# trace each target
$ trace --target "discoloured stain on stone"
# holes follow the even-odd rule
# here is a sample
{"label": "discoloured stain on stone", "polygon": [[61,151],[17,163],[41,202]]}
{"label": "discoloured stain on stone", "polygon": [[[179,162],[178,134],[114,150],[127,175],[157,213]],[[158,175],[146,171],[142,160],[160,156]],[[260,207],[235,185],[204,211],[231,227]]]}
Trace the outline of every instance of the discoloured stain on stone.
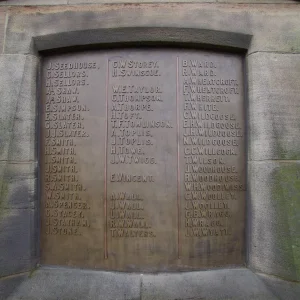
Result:
{"label": "discoloured stain on stone", "polygon": [[250,138],[249,160],[284,159],[295,160],[300,159],[300,142],[299,138],[300,124],[300,78],[299,74],[300,66],[300,55],[296,54],[255,53],[248,57],[249,97],[249,116]]}
{"label": "discoloured stain on stone", "polygon": [[249,242],[249,263],[250,267],[261,272],[294,281],[300,281],[299,272],[300,268],[299,259],[299,237],[300,225],[299,206],[300,186],[299,182],[300,162],[283,162],[273,161],[259,162],[251,161],[249,165],[250,201],[248,213],[251,217],[250,221],[251,225],[251,238]]}
{"label": "discoloured stain on stone", "polygon": [[282,229],[285,228],[285,234],[277,236],[278,242],[287,256],[287,260],[291,263],[286,266],[292,268],[289,272],[294,273],[294,280],[300,280],[300,222],[300,163],[282,163],[280,168],[275,169],[273,174],[274,178],[274,185],[272,193],[275,204],[278,208],[279,222]]}
{"label": "discoloured stain on stone", "polygon": [[35,159],[35,130],[36,102],[37,60],[34,56],[12,55],[2,55],[0,58],[0,73],[2,74],[0,78],[0,86],[5,88],[0,89],[1,108],[0,117],[1,121],[0,132],[0,161],[31,161]]}
{"label": "discoloured stain on stone", "polygon": [[34,211],[30,209],[11,209],[7,212],[4,212],[4,217],[1,221],[0,230],[0,242],[1,246],[0,265],[0,277],[23,272],[28,271],[33,268],[35,249],[34,251],[35,245],[34,241],[35,237],[35,230]]}
{"label": "discoloured stain on stone", "polygon": [[34,56],[14,55],[0,55],[0,97],[1,101],[0,124],[0,243],[1,247],[0,256],[0,277],[31,270],[36,253],[37,229],[36,215],[34,209],[35,205],[36,185],[35,163],[33,162],[36,158],[36,132],[35,128],[36,116],[36,104],[37,60]]}
{"label": "discoloured stain on stone", "polygon": [[24,208],[34,208],[35,206],[36,185],[35,172],[35,163],[9,163],[5,162],[0,164],[0,168],[1,172],[0,177],[2,181],[0,184],[2,183],[1,202],[1,207],[6,210],[17,208],[19,209]]}

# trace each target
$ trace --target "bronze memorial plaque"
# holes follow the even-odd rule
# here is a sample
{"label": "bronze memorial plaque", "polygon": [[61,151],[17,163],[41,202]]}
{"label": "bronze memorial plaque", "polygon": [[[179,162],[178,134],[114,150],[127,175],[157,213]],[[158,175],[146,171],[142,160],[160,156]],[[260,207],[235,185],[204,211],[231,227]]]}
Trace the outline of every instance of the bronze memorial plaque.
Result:
{"label": "bronze memorial plaque", "polygon": [[150,49],[103,50],[64,54],[44,57],[41,94],[40,174],[41,184],[41,255],[43,264],[50,264],[127,271],[181,271],[244,264],[245,226],[245,193],[246,189],[244,88],[243,83],[243,57],[237,54],[222,53],[183,49]]}

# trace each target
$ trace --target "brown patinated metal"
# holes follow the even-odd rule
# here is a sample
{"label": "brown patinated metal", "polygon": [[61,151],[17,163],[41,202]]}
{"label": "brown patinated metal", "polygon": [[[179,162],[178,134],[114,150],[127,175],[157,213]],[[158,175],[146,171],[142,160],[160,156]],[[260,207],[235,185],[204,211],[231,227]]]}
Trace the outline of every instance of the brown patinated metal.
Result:
{"label": "brown patinated metal", "polygon": [[177,49],[126,49],[120,50],[85,52],[45,57],[43,63],[41,107],[41,135],[40,139],[41,159],[41,263],[113,270],[134,271],[176,271],[244,264],[245,196],[245,125],[242,57],[233,54]]}

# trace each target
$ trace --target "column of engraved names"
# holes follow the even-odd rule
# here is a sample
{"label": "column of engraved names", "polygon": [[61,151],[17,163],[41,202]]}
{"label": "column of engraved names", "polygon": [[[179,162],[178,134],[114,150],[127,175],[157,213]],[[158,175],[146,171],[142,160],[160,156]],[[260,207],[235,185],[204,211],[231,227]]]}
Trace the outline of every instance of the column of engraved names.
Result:
{"label": "column of engraved names", "polygon": [[161,75],[158,61],[121,59],[110,61],[109,88],[110,92],[108,117],[109,123],[108,146],[108,167],[111,171],[109,179],[111,186],[111,191],[107,197],[109,202],[108,227],[111,238],[156,238],[156,233],[153,229],[151,218],[147,209],[147,199],[143,191],[146,187],[154,189],[155,179],[150,167],[157,164],[153,151],[155,144],[155,131],[160,128],[167,128],[171,125],[163,120],[155,120],[154,116],[157,103],[163,103],[162,88],[158,81]]}
{"label": "column of engraved names", "polygon": [[82,94],[82,89],[88,85],[88,78],[90,71],[96,68],[96,63],[84,61],[68,62],[64,62],[60,61],[49,61],[46,65],[45,83],[46,91],[43,115],[44,115],[44,143],[43,147],[44,161],[43,169],[44,187],[44,200],[46,235],[82,235],[82,229],[90,227],[89,218],[89,205],[86,200],[86,190],[79,180],[80,169],[78,164],[77,147],[77,141],[80,139],[88,139],[90,134],[85,131],[84,119],[86,114],[89,110],[86,105]]}
{"label": "column of engraved names", "polygon": [[239,97],[240,91],[238,79],[234,76],[229,78],[222,68],[222,61],[215,59],[212,55],[211,59],[199,57],[181,60],[181,69],[183,105],[182,126],[182,141],[184,157],[184,237],[189,238],[214,237],[219,238],[232,235],[232,230],[234,225],[232,220],[233,208],[237,199],[237,192],[244,190],[237,168],[237,158],[240,154],[239,149],[243,139],[242,120],[238,121],[234,103],[232,101]]}

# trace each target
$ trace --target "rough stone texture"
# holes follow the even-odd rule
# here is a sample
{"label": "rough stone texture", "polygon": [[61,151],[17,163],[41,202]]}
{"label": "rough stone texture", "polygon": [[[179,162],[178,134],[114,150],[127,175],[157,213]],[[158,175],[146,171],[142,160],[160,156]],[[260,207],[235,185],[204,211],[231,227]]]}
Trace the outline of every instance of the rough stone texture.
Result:
{"label": "rough stone texture", "polygon": [[283,3],[294,3],[298,1],[296,0],[216,0],[216,2],[223,3],[251,3],[255,4],[268,3],[278,4]]}
{"label": "rough stone texture", "polygon": [[8,0],[0,2],[0,5],[9,6],[28,5],[60,5],[67,4],[68,2],[68,0]]}
{"label": "rough stone texture", "polygon": [[299,300],[300,292],[300,285],[299,283],[291,282],[287,282],[274,277],[267,276],[265,275],[260,274],[257,276],[259,276],[269,290],[280,299],[297,300]]}
{"label": "rough stone texture", "polygon": [[283,162],[275,161],[259,162],[253,161],[248,163],[249,171],[249,197],[250,201],[249,205],[248,216],[250,223],[249,258],[249,263],[250,267],[267,274],[271,274],[293,281],[300,281],[300,205],[299,199],[300,195],[300,162]]}
{"label": "rough stone texture", "polygon": [[5,32],[6,15],[6,8],[0,8],[0,55],[3,51],[4,40]]}
{"label": "rough stone texture", "polygon": [[35,208],[36,184],[36,163],[9,163],[1,162],[0,165],[0,221],[1,219],[1,209],[26,208]]}
{"label": "rough stone texture", "polygon": [[254,53],[247,57],[248,64],[249,92],[249,129],[250,127],[249,156],[249,160],[287,159],[291,160],[300,159],[300,141],[299,137],[300,127],[300,55],[292,54],[258,53]]}
{"label": "rough stone texture", "polygon": [[167,0],[169,1],[153,0],[149,1],[149,0],[107,0],[68,0],[68,4],[87,4],[114,3],[151,3],[174,2],[179,2],[206,3],[210,3],[217,2],[217,0],[188,0],[190,1],[182,0]]}
{"label": "rough stone texture", "polygon": [[2,212],[0,227],[0,243],[1,247],[0,256],[0,277],[27,271],[33,268],[35,261],[35,257],[36,253],[35,249],[36,239],[36,230],[37,226],[34,210],[30,209],[3,209]]}
{"label": "rough stone texture", "polygon": [[34,56],[14,55],[0,55],[0,87],[1,110],[0,117],[1,122],[0,127],[0,243],[1,247],[0,256],[0,276],[5,276],[30,270],[36,262],[36,246],[38,242],[37,235],[38,226],[37,221],[37,216],[35,212],[36,186],[36,141],[36,92],[37,70],[37,60]]}
{"label": "rough stone texture", "polygon": [[[96,271],[88,271],[75,269],[43,267],[33,272],[19,277],[11,277],[0,280],[0,286],[3,290],[2,295],[5,293],[7,300],[55,300],[59,299],[86,300],[196,300],[204,299],[209,300],[233,299],[238,300],[250,299],[255,300],[268,300],[284,299],[295,300],[299,299],[300,284],[287,282],[264,275],[258,275],[247,269],[228,269],[211,271],[164,274],[154,274],[150,275],[120,273]],[[15,287],[9,287],[9,283]]]}
{"label": "rough stone texture", "polygon": [[0,2],[0,5],[14,6],[19,5],[54,5],[71,4],[69,5],[76,4],[97,4],[102,3],[100,4],[107,3],[132,3],[137,2],[135,3],[164,2],[181,2],[214,3],[218,2],[227,3],[251,3],[255,4],[266,3],[274,4],[283,3],[295,3],[296,0],[188,0],[190,1],[184,0],[167,0],[169,1],[154,0],[148,1],[150,0],[8,0]]}
{"label": "rough stone texture", "polygon": [[28,276],[29,275],[25,273],[25,274],[16,275],[3,278],[0,278],[0,300],[5,300],[12,294],[16,291],[18,287]]}
{"label": "rough stone texture", "polygon": [[[187,0],[174,0],[168,1],[154,0],[148,1],[150,0],[136,0],[130,1],[128,0],[129,4],[131,2],[137,2],[141,3],[146,2],[144,3],[155,2],[195,2],[200,3],[204,2],[209,3],[213,2],[234,3],[254,3],[259,4],[263,2],[264,3],[293,3],[296,1],[288,0]],[[128,1],[116,0],[68,0],[69,5],[70,4],[80,4],[101,3],[123,3]]]}
{"label": "rough stone texture", "polygon": [[237,300],[248,299],[265,300],[270,299],[277,299],[271,292],[266,289],[264,285],[250,270],[243,269],[224,270],[197,272],[192,273],[172,274],[143,275],[142,298],[144,300],[159,300],[212,299],[233,299]]}
{"label": "rough stone texture", "polygon": [[35,127],[36,121],[36,93],[37,71],[37,60],[34,56],[12,55],[2,55],[0,58],[0,86],[5,88],[0,89],[1,108],[0,117],[0,161],[13,161],[24,162],[36,160],[36,131]]}
{"label": "rough stone texture", "polygon": [[105,28],[88,31],[73,31],[36,37],[34,40],[35,49],[41,51],[50,49],[54,49],[66,47],[91,45],[99,43],[102,44],[114,44],[131,43],[135,44],[146,43],[156,44],[162,41],[166,43],[181,43],[194,44],[196,49],[200,47],[205,48],[209,45],[228,50],[229,48],[233,51],[245,51],[249,46],[251,40],[251,36],[242,34],[222,31],[217,31],[189,28],[163,28],[153,27],[149,28],[145,27],[127,27],[123,28]]}
{"label": "rough stone texture", "polygon": [[41,7],[28,9],[15,14],[13,9],[8,20],[7,34],[5,46],[5,53],[34,53],[34,47],[33,43],[34,37],[49,36],[55,40],[55,33],[84,31],[87,36],[95,30],[103,28],[146,27],[155,27],[196,28],[207,30],[234,32],[253,36],[249,52],[261,51],[300,52],[299,30],[300,26],[300,5],[255,5],[249,4],[237,5],[203,3],[195,4],[181,4],[133,4],[110,6],[112,5],[85,5],[80,10],[78,6],[45,8]]}
{"label": "rough stone texture", "polygon": [[140,299],[140,286],[141,284],[139,275],[131,274],[114,273],[106,272],[87,271],[72,269],[58,269],[44,268],[33,273],[30,278],[18,287],[8,300],[15,300],[19,299],[28,300],[40,300],[46,299],[48,300],[61,299],[84,300],[82,299],[113,300],[135,300]]}
{"label": "rough stone texture", "polygon": [[169,1],[153,0],[149,1],[149,0],[125,0],[126,1],[118,0],[68,0],[68,4],[91,4],[110,3],[151,3],[149,2],[153,3],[172,2],[179,2],[206,3],[210,3],[217,2],[217,0],[188,0],[190,1],[182,0],[167,0]]}

